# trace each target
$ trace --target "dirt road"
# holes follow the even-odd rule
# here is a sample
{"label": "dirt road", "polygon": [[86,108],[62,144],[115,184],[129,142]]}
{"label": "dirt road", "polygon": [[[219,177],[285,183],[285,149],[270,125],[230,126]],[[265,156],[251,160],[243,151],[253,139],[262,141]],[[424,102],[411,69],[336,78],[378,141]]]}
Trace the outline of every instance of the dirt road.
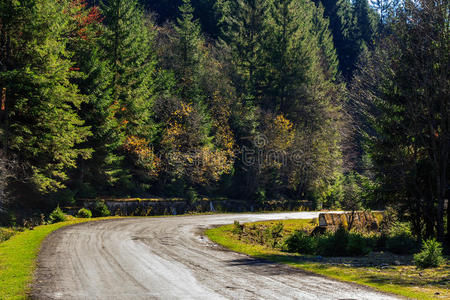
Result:
{"label": "dirt road", "polygon": [[395,298],[363,287],[308,274],[290,267],[250,258],[244,255],[224,250],[217,246],[201,235],[202,229],[215,225],[232,223],[235,219],[243,222],[263,220],[288,219],[304,219],[317,217],[317,213],[305,213],[217,215],[190,216],[159,218],[131,218],[87,223],[62,229],[53,233],[46,240],[40,253],[38,266],[32,291],[32,299],[209,299],[381,299],[386,300]]}

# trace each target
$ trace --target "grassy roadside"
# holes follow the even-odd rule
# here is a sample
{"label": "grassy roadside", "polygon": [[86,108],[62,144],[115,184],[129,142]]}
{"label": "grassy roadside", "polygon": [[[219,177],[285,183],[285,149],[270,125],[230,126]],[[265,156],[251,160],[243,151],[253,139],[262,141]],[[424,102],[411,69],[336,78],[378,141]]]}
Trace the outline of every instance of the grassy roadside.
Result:
{"label": "grassy roadside", "polygon": [[[435,278],[437,274],[449,274],[449,269],[448,265],[441,268],[429,270],[418,270],[413,266],[394,266],[384,269],[373,267],[358,267],[342,264],[336,265],[323,262],[317,262],[304,256],[297,254],[288,253],[259,244],[240,240],[238,235],[233,233],[233,224],[207,230],[205,234],[213,241],[231,250],[249,255],[258,258],[286,264],[308,271],[336,279],[351,282],[368,286],[384,292],[391,293],[414,299],[450,299],[450,292],[448,285],[440,286]],[[291,220],[286,224],[288,229],[294,227],[296,222]],[[299,224],[307,222],[303,219]],[[274,222],[267,222],[271,226]],[[265,222],[257,222],[261,224]]]}
{"label": "grassy roadside", "polygon": [[97,218],[95,219],[75,219],[65,222],[35,227],[33,230],[27,230],[17,234],[10,239],[0,244],[0,299],[26,299],[29,291],[29,284],[31,283],[36,265],[36,260],[42,242],[49,234],[58,229],[67,226],[85,222],[101,220],[111,218]]}

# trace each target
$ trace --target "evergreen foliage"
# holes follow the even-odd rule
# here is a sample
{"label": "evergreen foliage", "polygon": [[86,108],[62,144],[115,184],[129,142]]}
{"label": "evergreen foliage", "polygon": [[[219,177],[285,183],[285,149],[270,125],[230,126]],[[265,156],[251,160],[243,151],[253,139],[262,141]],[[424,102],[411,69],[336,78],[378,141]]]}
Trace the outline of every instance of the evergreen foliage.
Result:
{"label": "evergreen foliage", "polygon": [[91,149],[79,146],[90,134],[89,129],[77,113],[81,105],[86,99],[79,92],[78,87],[70,82],[72,78],[79,76],[73,69],[72,54],[68,49],[67,34],[70,30],[70,21],[64,12],[70,8],[67,2],[39,1],[7,1],[2,3],[1,11],[2,29],[2,69],[0,73],[0,84],[2,88],[2,146],[8,154],[17,156],[20,161],[25,163],[31,174],[30,179],[33,188],[42,193],[47,193],[64,187],[64,182],[68,179],[67,170],[76,166],[76,161],[79,157],[88,158],[91,154]]}

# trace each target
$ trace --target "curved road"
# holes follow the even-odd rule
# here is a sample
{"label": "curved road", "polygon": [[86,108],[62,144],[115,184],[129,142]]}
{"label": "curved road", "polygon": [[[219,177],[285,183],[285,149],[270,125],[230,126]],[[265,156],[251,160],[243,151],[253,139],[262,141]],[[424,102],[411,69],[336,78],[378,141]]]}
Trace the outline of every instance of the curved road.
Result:
{"label": "curved road", "polygon": [[317,217],[317,213],[297,213],[218,215],[209,215],[155,218],[131,218],[88,223],[64,228],[53,233],[45,241],[39,256],[38,265],[32,290],[32,299],[209,299],[395,299],[394,297],[360,286],[315,276],[290,267],[251,258],[245,255],[223,250],[202,236],[202,230],[211,226],[231,223],[235,220],[242,222],[282,219],[303,219]]}

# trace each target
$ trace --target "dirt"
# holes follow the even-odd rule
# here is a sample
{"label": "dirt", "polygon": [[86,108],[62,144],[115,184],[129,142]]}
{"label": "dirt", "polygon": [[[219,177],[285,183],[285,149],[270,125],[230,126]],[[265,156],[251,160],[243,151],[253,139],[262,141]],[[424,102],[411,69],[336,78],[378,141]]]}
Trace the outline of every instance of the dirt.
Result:
{"label": "dirt", "polygon": [[211,242],[201,234],[203,229],[223,224],[231,224],[235,220],[243,222],[284,219],[306,219],[317,218],[318,213],[303,212],[299,213],[212,215],[157,218],[131,218],[88,223],[64,228],[51,234],[45,241],[39,256],[37,268],[31,294],[32,299],[315,299],[397,299],[393,296],[384,294],[362,286],[338,281],[307,273],[291,267],[253,258],[240,254],[224,250]]}

